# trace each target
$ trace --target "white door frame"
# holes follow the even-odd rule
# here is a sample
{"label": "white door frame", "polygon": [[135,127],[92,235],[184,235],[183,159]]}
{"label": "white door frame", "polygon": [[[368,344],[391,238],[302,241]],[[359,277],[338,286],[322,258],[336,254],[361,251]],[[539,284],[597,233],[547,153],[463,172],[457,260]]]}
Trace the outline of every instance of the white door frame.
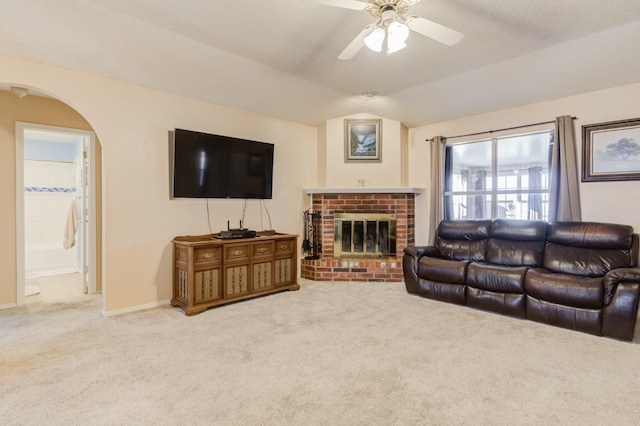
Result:
{"label": "white door frame", "polygon": [[97,240],[96,207],[95,144],[96,134],[92,131],[22,122],[15,122],[16,159],[16,285],[17,293],[16,303],[18,307],[25,304],[25,234],[24,211],[24,130],[31,129],[78,135],[88,140],[87,154],[88,158],[89,200],[88,213],[88,243],[85,249],[88,253],[88,294],[97,294],[96,275],[96,248]]}

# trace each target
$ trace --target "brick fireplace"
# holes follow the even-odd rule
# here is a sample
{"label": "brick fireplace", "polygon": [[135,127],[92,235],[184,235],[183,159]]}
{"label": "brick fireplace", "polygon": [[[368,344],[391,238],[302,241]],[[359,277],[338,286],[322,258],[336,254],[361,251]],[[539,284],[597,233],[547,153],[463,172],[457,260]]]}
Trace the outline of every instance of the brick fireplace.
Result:
{"label": "brick fireplace", "polygon": [[[311,196],[312,210],[320,214],[320,224],[318,231],[321,248],[318,259],[301,259],[301,278],[317,281],[359,281],[398,282],[403,280],[401,262],[404,247],[415,243],[415,196],[423,191],[419,188],[360,188],[338,189],[319,188],[305,189],[305,193]],[[345,238],[343,231],[350,235]],[[346,223],[344,217],[349,217]]]}

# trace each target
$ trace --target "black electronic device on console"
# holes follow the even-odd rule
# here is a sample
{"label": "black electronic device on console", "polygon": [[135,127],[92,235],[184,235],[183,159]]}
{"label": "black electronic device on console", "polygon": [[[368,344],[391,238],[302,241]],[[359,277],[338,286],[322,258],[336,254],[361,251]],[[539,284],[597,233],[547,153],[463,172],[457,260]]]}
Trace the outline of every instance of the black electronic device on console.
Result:
{"label": "black electronic device on console", "polygon": [[248,238],[252,238],[256,237],[256,231],[247,229],[242,227],[242,221],[240,221],[240,228],[231,229],[229,225],[229,220],[227,223],[227,231],[221,231],[219,238],[224,239],[233,239]]}

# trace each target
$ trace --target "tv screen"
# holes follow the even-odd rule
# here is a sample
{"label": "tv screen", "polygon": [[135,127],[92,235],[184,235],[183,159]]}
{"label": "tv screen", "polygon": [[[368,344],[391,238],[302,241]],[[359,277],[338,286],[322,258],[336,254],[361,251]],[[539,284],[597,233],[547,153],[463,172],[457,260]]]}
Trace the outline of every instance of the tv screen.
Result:
{"label": "tv screen", "polygon": [[179,129],[174,130],[170,147],[172,198],[245,198],[268,199],[272,198],[272,184],[274,144]]}

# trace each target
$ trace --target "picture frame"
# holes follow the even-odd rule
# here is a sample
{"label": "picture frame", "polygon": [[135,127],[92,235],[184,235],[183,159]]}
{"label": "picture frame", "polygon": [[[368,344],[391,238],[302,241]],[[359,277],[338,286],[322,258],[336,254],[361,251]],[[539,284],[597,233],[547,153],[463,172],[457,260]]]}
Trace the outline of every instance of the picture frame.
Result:
{"label": "picture frame", "polygon": [[344,137],[345,163],[354,162],[382,162],[382,155],[381,151],[382,143],[381,133],[382,129],[382,119],[344,119]]}
{"label": "picture frame", "polygon": [[631,119],[586,125],[582,126],[582,182],[611,181],[640,180],[640,118]]}

